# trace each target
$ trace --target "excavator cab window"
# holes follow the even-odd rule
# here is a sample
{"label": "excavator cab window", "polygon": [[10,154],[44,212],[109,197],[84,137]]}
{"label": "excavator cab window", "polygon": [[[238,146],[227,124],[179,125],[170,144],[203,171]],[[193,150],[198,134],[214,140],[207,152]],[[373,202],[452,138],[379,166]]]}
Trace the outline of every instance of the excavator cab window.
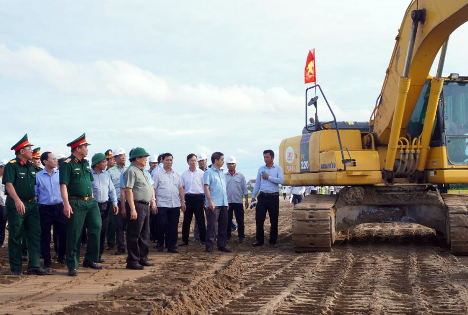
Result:
{"label": "excavator cab window", "polygon": [[409,122],[408,128],[408,132],[411,136],[411,138],[419,137],[423,129],[427,108],[429,98],[430,90],[430,80],[426,80],[416,105]]}
{"label": "excavator cab window", "polygon": [[468,164],[468,85],[466,81],[449,81],[444,84],[443,90],[444,108],[443,117],[444,121],[448,159],[451,164]]}

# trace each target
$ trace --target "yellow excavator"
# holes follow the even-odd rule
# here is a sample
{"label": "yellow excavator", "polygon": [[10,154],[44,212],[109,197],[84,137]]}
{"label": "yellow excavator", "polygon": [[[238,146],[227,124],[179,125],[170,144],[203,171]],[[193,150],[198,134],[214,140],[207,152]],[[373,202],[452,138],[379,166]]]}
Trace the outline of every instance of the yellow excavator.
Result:
{"label": "yellow excavator", "polygon": [[[442,77],[449,35],[468,20],[468,0],[416,0],[411,2],[405,14],[399,31],[383,85],[369,122],[338,122],[320,86],[314,85],[306,89],[305,126],[301,135],[283,140],[280,145],[279,162],[285,173],[284,184],[294,186],[344,186],[337,195],[310,195],[293,209],[292,237],[294,249],[299,252],[310,251],[330,251],[339,233],[343,236],[348,229],[361,223],[380,222],[413,222],[432,228],[445,237],[452,253],[461,255],[468,254],[468,196],[447,193],[447,185],[468,182],[468,78],[455,73]],[[320,122],[317,107],[319,97],[323,98],[332,116],[332,121]],[[439,51],[440,57],[437,72],[433,77],[428,75]],[[309,113],[315,107],[315,117],[308,119]]]}

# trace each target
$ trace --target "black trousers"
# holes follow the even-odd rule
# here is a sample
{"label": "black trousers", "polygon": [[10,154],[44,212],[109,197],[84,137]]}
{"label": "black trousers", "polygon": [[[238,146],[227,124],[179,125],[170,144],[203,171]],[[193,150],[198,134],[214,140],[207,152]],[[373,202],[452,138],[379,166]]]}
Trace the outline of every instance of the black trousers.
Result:
{"label": "black trousers", "polygon": [[0,205],[0,247],[4,244],[5,236],[5,229],[7,220],[6,219],[6,215],[5,210],[6,212],[6,207]]}
{"label": "black trousers", "polygon": [[175,249],[177,241],[178,235],[178,228],[180,213],[180,208],[178,207],[173,208],[165,207],[158,207],[158,232],[159,236],[158,243],[159,246],[163,246],[165,240],[167,246],[169,250]]}
{"label": "black trousers", "polygon": [[[150,231],[149,222],[150,210],[150,206],[139,203],[135,203],[135,207],[137,214],[137,220],[128,220],[127,231],[127,248],[128,254],[127,259],[127,263],[133,263],[142,261],[146,261],[148,259]],[[126,204],[127,216],[130,217],[130,208],[128,204]]]}
{"label": "black trousers", "polygon": [[150,216],[150,240],[152,241],[156,241],[158,240],[158,236],[157,221],[158,217],[157,213],[156,215],[151,213]]}
{"label": "black trousers", "polygon": [[104,251],[105,245],[105,241],[107,233],[109,216],[110,209],[109,206],[110,205],[113,214],[113,209],[112,205],[108,202],[103,202],[105,203],[98,203],[99,208],[102,221],[102,226],[100,236],[100,259]]}
{"label": "black trousers", "polygon": [[237,225],[238,223],[238,236],[239,238],[243,238],[245,237],[244,233],[245,229],[244,220],[244,211],[243,204],[241,203],[229,203],[228,212],[228,217],[227,238],[230,240],[232,231],[231,227],[231,223],[233,219],[233,215],[235,214]]}
{"label": "black trousers", "polygon": [[271,226],[270,233],[269,244],[276,244],[278,235],[278,229],[279,207],[279,194],[267,195],[260,193],[258,197],[258,202],[256,208],[256,213],[255,217],[256,221],[256,238],[257,242],[264,243],[264,222],[266,218],[266,214],[268,211]]}
{"label": "black trousers", "polygon": [[63,212],[63,204],[51,205],[51,206],[39,204],[40,223],[41,227],[41,254],[44,261],[44,267],[51,267],[51,256],[50,252],[51,234],[51,227],[54,226],[54,232],[57,236],[58,244],[58,259],[61,260],[65,259],[66,247],[67,220]]}
{"label": "black trousers", "polygon": [[[206,210],[207,229],[206,244],[206,249],[213,250],[215,240],[217,240],[217,244],[218,248],[222,248],[226,247],[227,235],[226,231],[230,224],[228,224],[227,206],[220,206],[212,210],[208,208]],[[218,234],[216,239],[216,222],[218,225]]]}
{"label": "black trousers", "polygon": [[205,242],[206,238],[206,230],[204,210],[204,194],[195,195],[185,194],[186,207],[186,211],[184,212],[184,216],[182,230],[182,242],[188,242],[189,240],[190,227],[191,225],[193,215],[195,215],[195,219],[197,226],[198,224],[200,241]]}
{"label": "black trousers", "polygon": [[295,205],[301,202],[302,200],[302,195],[299,195],[293,194],[292,203]]}
{"label": "black trousers", "polygon": [[[121,207],[119,202],[118,207],[119,205],[119,210],[118,214],[114,217],[115,219],[115,225],[117,249],[120,250],[125,250],[124,232],[126,221],[127,223],[127,219],[130,216],[128,210],[126,213],[127,218],[124,218],[121,213]],[[127,211],[129,208],[128,203],[126,201],[126,205]],[[128,234],[127,237],[128,238]],[[128,243],[128,239],[127,240]]]}

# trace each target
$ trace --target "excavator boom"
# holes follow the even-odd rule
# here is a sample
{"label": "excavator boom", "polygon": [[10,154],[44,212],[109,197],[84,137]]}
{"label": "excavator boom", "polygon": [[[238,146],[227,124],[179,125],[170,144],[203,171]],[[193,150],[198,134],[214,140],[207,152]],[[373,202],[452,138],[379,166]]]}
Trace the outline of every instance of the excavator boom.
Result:
{"label": "excavator boom", "polygon": [[453,31],[468,20],[468,0],[420,0],[411,2],[406,12],[397,36],[396,41],[382,88],[380,97],[370,121],[372,129],[378,144],[388,144],[394,115],[394,111],[398,93],[399,82],[405,67],[405,60],[412,28],[412,12],[416,10],[425,10],[425,20],[419,25],[409,66],[409,76],[411,80],[402,119],[400,134],[402,136],[406,135],[406,131],[410,118],[435,58],[441,47]]}

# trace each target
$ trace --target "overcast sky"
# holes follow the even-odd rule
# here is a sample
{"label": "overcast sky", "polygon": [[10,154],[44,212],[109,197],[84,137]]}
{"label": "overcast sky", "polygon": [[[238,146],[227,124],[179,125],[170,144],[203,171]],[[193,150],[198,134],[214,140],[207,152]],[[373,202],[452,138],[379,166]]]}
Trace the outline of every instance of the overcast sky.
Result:
{"label": "overcast sky", "polygon": [[[187,168],[185,160],[188,153],[219,151],[237,157],[238,169],[249,179],[255,177],[256,169],[263,163],[262,150],[270,148],[277,152],[282,139],[300,134],[304,123],[304,84],[303,73],[308,50],[315,47],[317,79],[335,109],[338,120],[367,121],[381,88],[398,29],[410,0],[377,1],[373,0],[349,1],[309,0],[305,1],[248,0],[174,1],[100,0],[86,1],[0,1],[0,159],[11,159],[13,155],[9,148],[27,132],[32,143],[55,153],[69,154],[66,144],[85,131],[91,144],[90,155],[120,146],[128,152],[132,147],[141,146],[152,154],[171,152],[175,160],[175,169],[181,172]],[[451,38],[444,75],[454,72],[468,75],[468,64],[466,60],[468,28],[464,24]]]}

